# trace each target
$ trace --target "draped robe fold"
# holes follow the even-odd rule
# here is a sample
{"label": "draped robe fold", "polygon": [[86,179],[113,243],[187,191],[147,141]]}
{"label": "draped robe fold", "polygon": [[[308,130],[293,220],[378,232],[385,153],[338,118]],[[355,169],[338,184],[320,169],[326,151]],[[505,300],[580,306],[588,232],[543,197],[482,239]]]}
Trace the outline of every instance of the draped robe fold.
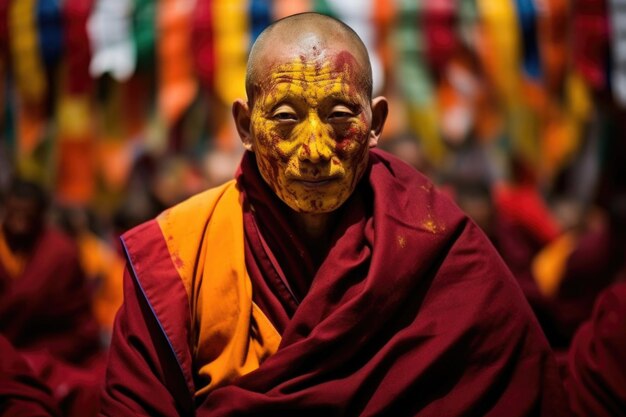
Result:
{"label": "draped robe fold", "polygon": [[196,415],[200,416],[253,415],[417,415],[422,416],[487,415],[492,416],[567,415],[562,386],[551,351],[516,282],[483,233],[423,176],[388,154],[372,150],[368,170],[352,196],[337,213],[337,219],[321,262],[312,259],[298,230],[289,222],[289,212],[260,179],[252,153],[245,154],[237,180],[194,197],[122,237],[129,258],[125,279],[125,301],[116,321],[101,415]]}

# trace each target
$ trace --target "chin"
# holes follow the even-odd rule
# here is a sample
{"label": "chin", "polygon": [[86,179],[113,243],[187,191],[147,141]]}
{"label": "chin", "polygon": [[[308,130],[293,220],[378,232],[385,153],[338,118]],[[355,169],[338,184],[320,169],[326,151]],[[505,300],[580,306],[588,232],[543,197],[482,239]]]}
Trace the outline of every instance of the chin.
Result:
{"label": "chin", "polygon": [[305,200],[285,201],[286,204],[296,212],[304,214],[326,214],[331,213],[341,207],[345,201],[345,199],[339,198],[333,198],[332,200],[328,199],[324,201],[314,200],[315,201]]}

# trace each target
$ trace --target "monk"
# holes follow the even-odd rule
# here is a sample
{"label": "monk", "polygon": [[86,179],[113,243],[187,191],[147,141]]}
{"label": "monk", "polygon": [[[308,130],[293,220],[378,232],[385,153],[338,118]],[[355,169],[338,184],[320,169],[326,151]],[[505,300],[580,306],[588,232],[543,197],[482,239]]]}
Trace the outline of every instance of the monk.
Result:
{"label": "monk", "polygon": [[28,363],[37,378],[48,386],[63,415],[87,417],[95,415],[103,370],[104,356],[101,350],[99,327],[92,313],[91,292],[80,266],[76,245],[69,237],[48,225],[46,221],[47,195],[39,184],[17,179],[12,182],[3,201],[0,219],[0,332]]}
{"label": "monk", "polygon": [[17,178],[11,185],[4,200],[0,222],[0,331],[20,350],[43,350],[68,362],[83,363],[99,351],[99,328],[91,312],[91,302],[90,291],[79,263],[77,247],[66,235],[46,224],[47,197],[40,185]]}
{"label": "monk", "polygon": [[232,113],[246,151],[235,179],[189,199],[123,235],[122,239],[128,260],[124,281],[125,299],[115,323],[101,410],[102,416],[260,416],[460,416],[558,416],[566,413],[565,397],[552,353],[517,284],[482,232],[453,203],[438,193],[424,176],[391,155],[374,150],[387,117],[387,100],[381,97],[372,98],[371,71],[367,51],[357,35],[343,23],[323,15],[308,13],[286,17],[267,28],[258,38],[249,55],[246,84],[248,98],[235,101]]}

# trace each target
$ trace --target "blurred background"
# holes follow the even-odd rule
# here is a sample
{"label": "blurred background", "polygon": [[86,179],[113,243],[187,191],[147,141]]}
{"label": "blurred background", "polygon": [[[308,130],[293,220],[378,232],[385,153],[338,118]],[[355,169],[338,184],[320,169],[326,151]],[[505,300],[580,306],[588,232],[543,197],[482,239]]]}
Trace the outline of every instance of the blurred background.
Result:
{"label": "blurred background", "polygon": [[357,31],[369,49],[373,66],[375,94],[390,98],[390,117],[379,146],[410,162],[452,197],[484,229],[517,278],[555,347],[565,349],[580,322],[589,316],[597,293],[624,276],[626,203],[626,5],[615,0],[91,0],[0,0],[0,191],[6,190],[15,175],[41,185],[52,198],[49,220],[66,231],[79,243],[82,266],[94,283],[97,315],[106,335],[121,299],[121,260],[116,236],[194,193],[230,179],[238,166],[242,149],[229,113],[232,100],[245,96],[244,79],[247,53],[256,36],[272,21],[297,12],[316,11],[340,18]]}

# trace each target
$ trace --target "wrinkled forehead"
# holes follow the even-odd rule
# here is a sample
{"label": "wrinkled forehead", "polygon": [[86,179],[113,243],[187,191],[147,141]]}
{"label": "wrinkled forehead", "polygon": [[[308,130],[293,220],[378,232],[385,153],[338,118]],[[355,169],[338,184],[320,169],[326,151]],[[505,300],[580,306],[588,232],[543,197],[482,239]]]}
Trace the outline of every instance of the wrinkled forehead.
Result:
{"label": "wrinkled forehead", "polygon": [[256,84],[262,94],[268,94],[279,85],[288,84],[299,84],[303,89],[312,86],[343,90],[347,88],[356,94],[366,94],[366,80],[363,67],[356,57],[347,49],[335,48],[337,49],[322,48],[318,43],[312,43],[290,51],[285,50],[272,54],[264,59],[257,77]]}

